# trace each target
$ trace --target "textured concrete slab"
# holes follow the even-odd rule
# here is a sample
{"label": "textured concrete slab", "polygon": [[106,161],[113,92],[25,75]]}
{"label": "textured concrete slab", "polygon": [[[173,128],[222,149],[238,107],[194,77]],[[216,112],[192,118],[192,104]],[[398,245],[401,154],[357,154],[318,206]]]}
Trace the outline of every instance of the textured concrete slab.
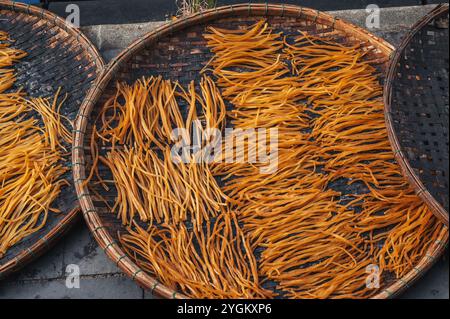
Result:
{"label": "textured concrete slab", "polygon": [[447,250],[445,254],[424,276],[401,296],[402,299],[449,299],[449,251]]}
{"label": "textured concrete slab", "polygon": [[[408,29],[417,21],[422,17],[433,9],[436,6],[432,4],[431,5],[402,7],[384,8],[380,10],[380,28],[369,29],[369,31],[376,33],[378,32],[397,31]],[[368,14],[365,10],[344,10],[340,11],[333,11],[328,13],[345,20],[361,27],[366,28],[366,21]]]}
{"label": "textured concrete slab", "polygon": [[67,288],[65,279],[61,279],[45,281],[26,281],[15,285],[10,283],[0,287],[0,299],[91,299],[142,299],[144,296],[143,290],[130,280],[121,275],[115,276],[81,278],[79,288]]}
{"label": "textured concrete slab", "polygon": [[149,22],[136,24],[116,25],[101,25],[85,27],[82,27],[81,30],[96,46],[101,51],[115,49],[120,49],[124,48],[138,38],[147,33],[166,23],[165,21],[158,21],[156,22]]}
{"label": "textured concrete slab", "polygon": [[[119,52],[141,36],[152,31],[163,24],[168,22],[162,21],[120,25],[98,25],[81,27],[81,31],[99,48],[105,60],[110,61]],[[400,42],[401,36],[421,17],[433,9],[436,5],[427,5],[425,6],[397,7],[393,8],[383,8],[380,12],[380,28],[376,28],[369,30],[377,36],[383,37],[394,45]],[[329,13],[339,18],[344,19],[361,27],[365,28],[368,13],[364,10],[345,10],[343,11],[330,11]]]}
{"label": "textured concrete slab", "polygon": [[[47,252],[34,262],[26,267],[21,271],[13,276],[15,280],[26,280],[37,279],[44,280],[49,279],[60,278],[63,274],[64,243],[57,243],[51,250]],[[12,280],[10,277],[6,280]]]}
{"label": "textured concrete slab", "polygon": [[[20,273],[11,276],[0,283],[0,299],[38,299],[42,298],[53,299],[59,298],[74,299],[140,299],[144,298],[149,299],[154,298],[151,293],[144,294],[144,290],[139,287],[134,281],[124,275],[120,270],[104,253],[90,234],[86,225],[82,222],[74,226],[71,232],[66,236],[64,241],[60,242],[50,251],[40,259],[24,268]],[[78,267],[80,278],[80,288],[70,289],[66,287],[66,281],[71,269],[73,265]]]}
{"label": "textured concrete slab", "polygon": [[63,266],[65,270],[70,265],[77,265],[79,268],[81,276],[112,274],[119,274],[120,272],[119,268],[108,258],[107,258],[102,250],[90,233],[88,229],[85,225],[80,223],[71,232],[77,234],[77,236],[69,236],[65,242],[64,251]]}
{"label": "textured concrete slab", "polygon": [[162,299],[162,298],[158,296],[151,293],[150,291],[144,290],[144,297],[142,298],[147,299]]}
{"label": "textured concrete slab", "polygon": [[[50,3],[49,10],[63,17],[68,15],[66,9],[67,5],[75,3],[79,6],[81,21],[81,25],[110,24],[141,23],[143,22],[164,20],[177,13],[176,0],[97,0],[95,1],[59,1]],[[300,5],[304,7],[308,7],[320,10],[334,10],[357,9],[365,8],[370,4],[376,4],[381,7],[421,5],[423,0],[347,0],[343,1],[327,0],[272,0],[268,3],[279,3]],[[221,6],[243,3],[260,3],[265,1],[257,0],[218,0],[216,5]]]}

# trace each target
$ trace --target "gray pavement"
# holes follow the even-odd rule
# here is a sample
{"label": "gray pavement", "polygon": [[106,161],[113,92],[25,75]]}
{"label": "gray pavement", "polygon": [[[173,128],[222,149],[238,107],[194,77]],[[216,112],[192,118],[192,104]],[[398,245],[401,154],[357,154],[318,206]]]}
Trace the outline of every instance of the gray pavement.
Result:
{"label": "gray pavement", "polygon": [[[79,6],[81,17],[81,25],[114,24],[137,23],[163,20],[169,16],[175,15],[177,11],[176,0],[102,0],[78,1],[70,0],[66,1],[58,0],[59,1],[52,0],[49,6],[49,10],[63,17],[67,17],[66,5],[74,3]],[[343,1],[329,0],[270,0],[269,3],[276,3],[293,4],[320,10],[335,10],[358,9],[364,8],[370,4],[376,4],[381,7],[409,6],[436,3],[440,0],[347,0]],[[216,0],[217,6],[223,6],[242,3],[260,3],[265,1],[257,0]]]}
{"label": "gray pavement", "polygon": [[[25,268],[20,273],[13,275],[0,283],[0,299],[9,298],[90,298],[135,299],[154,298],[151,294],[138,287],[132,280],[122,274],[113,262],[104,254],[90,234],[84,223],[80,222],[67,236],[50,251],[38,260]],[[105,60],[109,61],[131,42],[141,35],[164,23],[160,21],[136,24],[122,25],[105,25],[81,27],[83,31],[99,49]],[[386,39],[396,46],[410,26],[434,6],[424,6],[382,9],[381,18],[381,29],[370,30],[375,34]],[[401,298],[421,299],[434,298],[449,299],[449,260],[448,250],[445,254],[428,273],[403,294]],[[347,11],[336,11],[330,13],[364,27],[366,15],[365,10],[351,10]],[[81,278],[79,289],[75,288],[70,289],[66,287],[66,270],[68,265],[79,265]]]}

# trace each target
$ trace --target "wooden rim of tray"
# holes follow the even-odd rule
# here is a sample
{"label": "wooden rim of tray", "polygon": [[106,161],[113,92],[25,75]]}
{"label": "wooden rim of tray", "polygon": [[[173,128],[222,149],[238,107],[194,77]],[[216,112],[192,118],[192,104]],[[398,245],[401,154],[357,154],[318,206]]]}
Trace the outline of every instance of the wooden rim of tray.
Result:
{"label": "wooden rim of tray", "polygon": [[401,145],[398,135],[394,126],[394,120],[391,112],[392,108],[392,102],[393,86],[396,80],[396,76],[399,64],[406,49],[415,35],[437,17],[446,12],[450,9],[448,4],[440,4],[418,21],[404,38],[398,48],[395,52],[391,60],[388,68],[384,90],[384,94],[385,116],[389,139],[394,152],[395,157],[401,168],[403,174],[408,180],[415,190],[418,196],[427,203],[434,214],[443,222],[448,226],[449,222],[449,216],[447,211],[430,192],[424,184],[421,178],[414,169],[411,164]]}

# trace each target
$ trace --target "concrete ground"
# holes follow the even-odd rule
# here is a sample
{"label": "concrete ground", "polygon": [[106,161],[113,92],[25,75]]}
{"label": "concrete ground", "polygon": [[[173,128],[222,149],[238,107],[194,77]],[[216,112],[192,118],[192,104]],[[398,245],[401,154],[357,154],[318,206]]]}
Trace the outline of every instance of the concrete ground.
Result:
{"label": "concrete ground", "polygon": [[[150,21],[159,21],[176,14],[177,9],[176,0],[92,0],[88,1],[84,0],[80,1],[69,0],[50,0],[49,10],[54,12],[61,16],[66,16],[66,6],[70,3],[75,3],[79,6],[82,17],[81,22],[81,26],[104,24],[140,23]],[[294,4],[321,10],[336,10],[359,9],[365,8],[370,4],[376,4],[380,7],[390,7],[411,6],[427,4],[433,4],[443,2],[443,0],[347,0],[343,1],[329,0],[269,0],[268,3],[275,3]],[[228,5],[242,3],[260,3],[266,1],[256,0],[215,0],[218,6]]]}
{"label": "concrete ground", "polygon": [[[84,223],[80,222],[59,244],[41,258],[28,266],[21,272],[8,278],[0,284],[0,299],[9,298],[125,298],[137,299],[154,298],[151,294],[138,287],[132,280],[122,274],[118,268],[104,254],[90,234]],[[105,60],[109,61],[136,38],[165,22],[159,21],[122,25],[104,25],[81,27],[83,31],[99,49]],[[374,34],[384,38],[396,46],[410,26],[422,16],[433,8],[433,5],[424,6],[382,9],[381,16],[381,24],[379,29],[371,30]],[[449,258],[447,250],[444,257],[440,259],[428,273],[403,294],[401,298],[422,299],[428,298],[449,299]],[[335,11],[330,13],[364,27],[366,16],[365,10],[351,10],[347,11]],[[77,265],[80,270],[80,288],[74,288],[70,289],[66,287],[66,272],[68,265]]]}

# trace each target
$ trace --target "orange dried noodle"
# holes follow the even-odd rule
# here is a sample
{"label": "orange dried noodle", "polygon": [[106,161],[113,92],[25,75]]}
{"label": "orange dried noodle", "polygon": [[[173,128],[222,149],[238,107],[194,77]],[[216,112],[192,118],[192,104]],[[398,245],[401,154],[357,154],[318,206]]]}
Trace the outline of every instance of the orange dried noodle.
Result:
{"label": "orange dried noodle", "polygon": [[[381,97],[382,91],[375,68],[365,61],[366,55],[357,45],[345,46],[334,41],[302,34],[292,46],[285,41],[283,52],[264,60],[265,65],[253,66],[250,72],[234,72],[233,67],[243,68],[245,63],[239,59],[240,53],[245,60],[254,53],[251,38],[241,32],[242,44],[233,43],[234,31],[212,32],[204,36],[215,55],[210,63],[226,98],[235,106],[228,114],[235,128],[269,128],[275,126],[279,128],[278,171],[272,175],[260,175],[260,164],[230,164],[225,162],[215,166],[213,172],[227,179],[232,176],[223,189],[230,198],[239,219],[243,221],[243,229],[251,238],[253,247],[264,248],[257,268],[261,277],[278,283],[278,288],[291,298],[347,298],[370,297],[379,291],[365,287],[366,266],[374,264],[379,266],[381,272],[392,272],[399,278],[411,270],[424,255],[427,249],[445,229],[409,187],[401,175],[390,148],[384,121]],[[350,186],[360,184],[368,189],[363,195],[349,195],[344,202],[341,192],[332,185],[342,181]],[[282,64],[280,57],[288,57],[295,77],[288,76],[272,66]],[[299,112],[309,110],[313,117],[295,113],[295,104]],[[305,99],[309,106],[297,105]],[[247,33],[259,33],[250,28]],[[265,27],[264,32],[271,35],[270,30]],[[261,21],[254,28],[264,25]]]}
{"label": "orange dried noodle", "polygon": [[135,216],[139,216],[139,220],[151,223],[178,223],[189,220],[197,227],[201,227],[202,221],[207,221],[225,209],[225,196],[220,189],[216,181],[210,172],[206,164],[196,163],[193,159],[188,163],[173,163],[170,148],[166,147],[163,153],[163,159],[159,158],[157,153],[151,150],[145,150],[137,145],[132,148],[125,147],[125,149],[108,152],[107,156],[98,158],[111,170],[117,191],[117,196],[113,211],[117,211],[118,216],[124,225],[130,225]]}
{"label": "orange dried noodle", "polygon": [[128,254],[135,257],[137,264],[143,269],[159,278],[163,284],[175,290],[180,290],[187,295],[194,298],[266,298],[272,296],[271,292],[260,287],[256,262],[248,241],[240,228],[235,214],[228,212],[218,216],[214,223],[207,221],[203,229],[188,229],[183,223],[166,225],[161,228],[151,227],[148,232],[136,225],[128,230],[130,234],[120,235],[120,241]]}
{"label": "orange dried noodle", "polygon": [[[228,211],[227,198],[220,189],[207,163],[203,162],[201,153],[189,155],[187,159],[171,153],[171,147],[180,141],[170,134],[175,127],[190,131],[198,129],[201,136],[209,129],[223,129],[226,109],[219,91],[209,77],[203,77],[199,84],[200,93],[196,92],[195,83],[191,82],[186,89],[175,83],[152,77],[138,81],[131,86],[118,83],[118,93],[105,104],[93,129],[91,144],[93,163],[89,181],[96,176],[100,184],[114,183],[117,193],[115,204],[111,209],[116,212],[124,225],[128,225],[128,234],[119,237],[123,246],[142,268],[156,276],[165,284],[192,297],[223,298],[268,297],[272,294],[260,287],[255,258],[247,240],[240,229],[236,217]],[[98,171],[99,161],[108,167],[112,174],[113,181],[103,180]],[[136,224],[136,219],[149,224],[148,232]],[[179,102],[186,105],[186,120],[181,116]],[[108,151],[105,157],[100,155],[102,148]],[[186,227],[186,222],[192,223],[192,230]],[[200,128],[194,125],[195,121],[200,121]]]}
{"label": "orange dried noodle", "polygon": [[10,67],[16,62],[26,56],[26,53],[20,50],[16,49],[10,47],[11,40],[6,32],[0,30],[0,94],[4,92],[13,86],[15,79],[14,70]]}
{"label": "orange dried noodle", "polygon": [[[220,189],[206,164],[197,164],[194,157],[189,157],[187,162],[174,163],[176,155],[172,154],[169,145],[174,145],[177,141],[172,134],[173,129],[178,128],[191,130],[194,120],[203,121],[206,128],[222,128],[225,116],[225,105],[213,81],[206,76],[200,81],[201,96],[195,92],[194,81],[190,84],[187,91],[177,84],[158,77],[140,80],[131,86],[119,83],[117,95],[106,102],[99,116],[99,129],[94,125],[91,143],[91,150],[94,161],[87,183],[95,176],[102,184],[108,184],[99,175],[97,165],[99,161],[106,165],[112,173],[118,195],[112,209],[116,211],[123,224],[130,224],[134,217],[138,216],[141,221],[153,223],[192,220],[199,227],[202,223],[223,210],[226,197]],[[186,122],[182,119],[177,98],[184,100],[188,106]],[[105,156],[99,156],[99,144],[112,150]],[[201,116],[197,119],[197,108],[199,108]],[[158,156],[158,151],[162,153],[162,161]]]}
{"label": "orange dried noodle", "polygon": [[[14,62],[18,61],[26,53],[9,48],[9,42],[1,42],[0,47],[0,67],[10,67],[0,70],[0,258],[15,244],[44,227],[49,211],[60,212],[52,206],[53,201],[57,198],[62,188],[67,182],[60,177],[69,170],[62,166],[61,147],[54,145],[50,142],[64,140],[69,143],[72,139],[66,128],[61,124],[61,117],[54,113],[55,109],[50,107],[50,101],[46,99],[34,99],[26,100],[21,92],[4,92],[13,87],[15,80],[14,72],[12,68]],[[42,121],[47,125],[53,125],[55,129],[49,130],[42,129],[38,125],[38,119],[31,117],[34,108],[42,114]],[[0,41],[10,41],[5,32],[0,32]],[[53,101],[53,105],[57,104],[57,94]]]}
{"label": "orange dried noodle", "polygon": [[[131,86],[124,83],[117,83],[117,94],[106,102],[99,117],[102,125],[98,129],[100,136],[104,143],[109,142],[113,148],[115,144],[129,144],[136,143],[140,145],[147,145],[154,144],[162,149],[164,141],[170,141],[170,137],[172,130],[172,123],[176,125],[180,125],[182,120],[175,98],[175,91],[176,87],[169,81],[164,80],[160,77],[152,77],[147,79],[143,78]],[[111,123],[116,120],[118,123]]]}
{"label": "orange dried noodle", "polygon": [[63,124],[63,120],[72,126],[71,121],[66,117],[60,114],[61,107],[65,101],[66,97],[60,101],[58,100],[61,89],[59,87],[51,104],[49,99],[39,97],[27,100],[28,107],[32,110],[37,112],[42,119],[45,129],[45,135],[47,139],[47,143],[50,144],[53,151],[63,150],[68,152],[63,143],[72,145],[72,132]]}

